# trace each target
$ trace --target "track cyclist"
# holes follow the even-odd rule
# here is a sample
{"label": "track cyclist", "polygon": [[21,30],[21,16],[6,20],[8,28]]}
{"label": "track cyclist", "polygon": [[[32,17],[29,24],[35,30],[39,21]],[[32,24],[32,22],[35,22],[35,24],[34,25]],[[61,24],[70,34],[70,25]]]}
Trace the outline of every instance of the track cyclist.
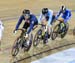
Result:
{"label": "track cyclist", "polygon": [[[34,14],[31,13],[30,10],[26,9],[24,9],[22,15],[20,17],[18,22],[14,31],[15,34],[17,32],[17,30],[24,19],[25,23],[24,22],[23,29],[27,30],[27,32],[25,38],[28,38],[29,34],[33,30],[34,27],[36,27],[38,25],[38,20]],[[29,29],[28,28],[29,28]],[[28,29],[28,30],[27,29]]]}
{"label": "track cyclist", "polygon": [[50,35],[53,22],[54,22],[55,16],[53,11],[47,8],[43,8],[41,13],[40,14],[38,21],[40,23],[47,26],[46,30],[44,31],[48,31],[48,38],[50,38]]}
{"label": "track cyclist", "polygon": [[[65,5],[62,5],[59,12],[57,13],[57,15],[56,15],[56,19],[61,22],[60,23],[61,23],[61,30],[64,31],[65,28],[66,28],[66,23],[68,23],[69,20],[70,20],[71,17],[71,11],[65,7]],[[59,17],[61,17],[60,19]],[[64,28],[65,27],[65,28]],[[63,29],[64,28],[64,29]]]}

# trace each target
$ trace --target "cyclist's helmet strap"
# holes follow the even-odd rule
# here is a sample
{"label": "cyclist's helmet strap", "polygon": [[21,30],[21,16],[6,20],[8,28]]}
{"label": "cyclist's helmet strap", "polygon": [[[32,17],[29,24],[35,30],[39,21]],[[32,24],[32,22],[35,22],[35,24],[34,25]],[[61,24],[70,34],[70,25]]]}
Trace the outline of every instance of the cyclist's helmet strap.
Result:
{"label": "cyclist's helmet strap", "polygon": [[44,14],[48,13],[48,8],[43,8],[42,10],[42,14]]}

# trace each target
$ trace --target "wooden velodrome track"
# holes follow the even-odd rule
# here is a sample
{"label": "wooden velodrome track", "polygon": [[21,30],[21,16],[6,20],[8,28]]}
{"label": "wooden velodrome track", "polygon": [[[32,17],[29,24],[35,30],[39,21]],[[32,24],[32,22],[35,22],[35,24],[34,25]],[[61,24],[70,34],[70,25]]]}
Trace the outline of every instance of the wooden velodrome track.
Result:
{"label": "wooden velodrome track", "polygon": [[[64,39],[57,38],[55,41],[51,41],[50,39],[49,44],[50,45],[43,47],[42,43],[41,45],[40,43],[39,46],[40,47],[34,48],[33,45],[28,53],[22,53],[21,51],[17,58],[12,58],[11,55],[11,48],[15,39],[19,34],[19,31],[16,35],[12,35],[14,34],[12,33],[18,20],[18,16],[20,16],[22,11],[22,10],[26,8],[31,10],[31,12],[37,15],[38,15],[43,7],[47,7],[55,11],[58,11],[61,4],[65,4],[66,6],[72,10],[75,10],[75,0],[65,0],[67,1],[63,0],[0,0],[0,19],[3,20],[4,26],[5,28],[2,41],[1,45],[1,49],[2,49],[0,52],[0,63],[12,63],[13,61],[17,61],[19,63],[30,63],[30,62],[46,56],[60,51],[66,49],[73,47],[75,47],[75,38],[72,34],[72,31],[69,35],[69,32]],[[70,25],[70,29],[73,29],[75,25],[75,11],[72,12],[72,17],[69,23]],[[37,30],[33,31],[36,32],[36,31]]]}

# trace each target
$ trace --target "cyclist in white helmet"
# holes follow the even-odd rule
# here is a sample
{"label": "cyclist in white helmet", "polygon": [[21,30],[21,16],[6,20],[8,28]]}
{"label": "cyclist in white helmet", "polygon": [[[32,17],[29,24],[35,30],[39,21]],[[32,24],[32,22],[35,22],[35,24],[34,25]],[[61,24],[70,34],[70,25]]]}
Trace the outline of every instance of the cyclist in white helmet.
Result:
{"label": "cyclist in white helmet", "polygon": [[[59,12],[59,11],[56,16],[56,19],[60,21],[60,23],[62,23],[62,27],[61,27],[61,30],[65,26],[66,27],[64,24],[66,24],[70,19],[71,18],[71,11],[69,9],[67,9],[65,5],[62,5]],[[61,18],[58,18],[61,17]],[[63,24],[63,23],[65,23]]]}

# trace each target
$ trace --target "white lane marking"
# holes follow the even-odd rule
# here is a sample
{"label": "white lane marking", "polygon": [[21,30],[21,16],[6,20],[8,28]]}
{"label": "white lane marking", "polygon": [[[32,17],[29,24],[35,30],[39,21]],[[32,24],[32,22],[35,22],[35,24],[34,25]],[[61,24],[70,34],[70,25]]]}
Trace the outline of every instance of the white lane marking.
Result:
{"label": "white lane marking", "polygon": [[64,50],[64,51],[53,54],[40,59],[32,62],[30,63],[75,63],[75,48],[69,48],[71,49]]}

